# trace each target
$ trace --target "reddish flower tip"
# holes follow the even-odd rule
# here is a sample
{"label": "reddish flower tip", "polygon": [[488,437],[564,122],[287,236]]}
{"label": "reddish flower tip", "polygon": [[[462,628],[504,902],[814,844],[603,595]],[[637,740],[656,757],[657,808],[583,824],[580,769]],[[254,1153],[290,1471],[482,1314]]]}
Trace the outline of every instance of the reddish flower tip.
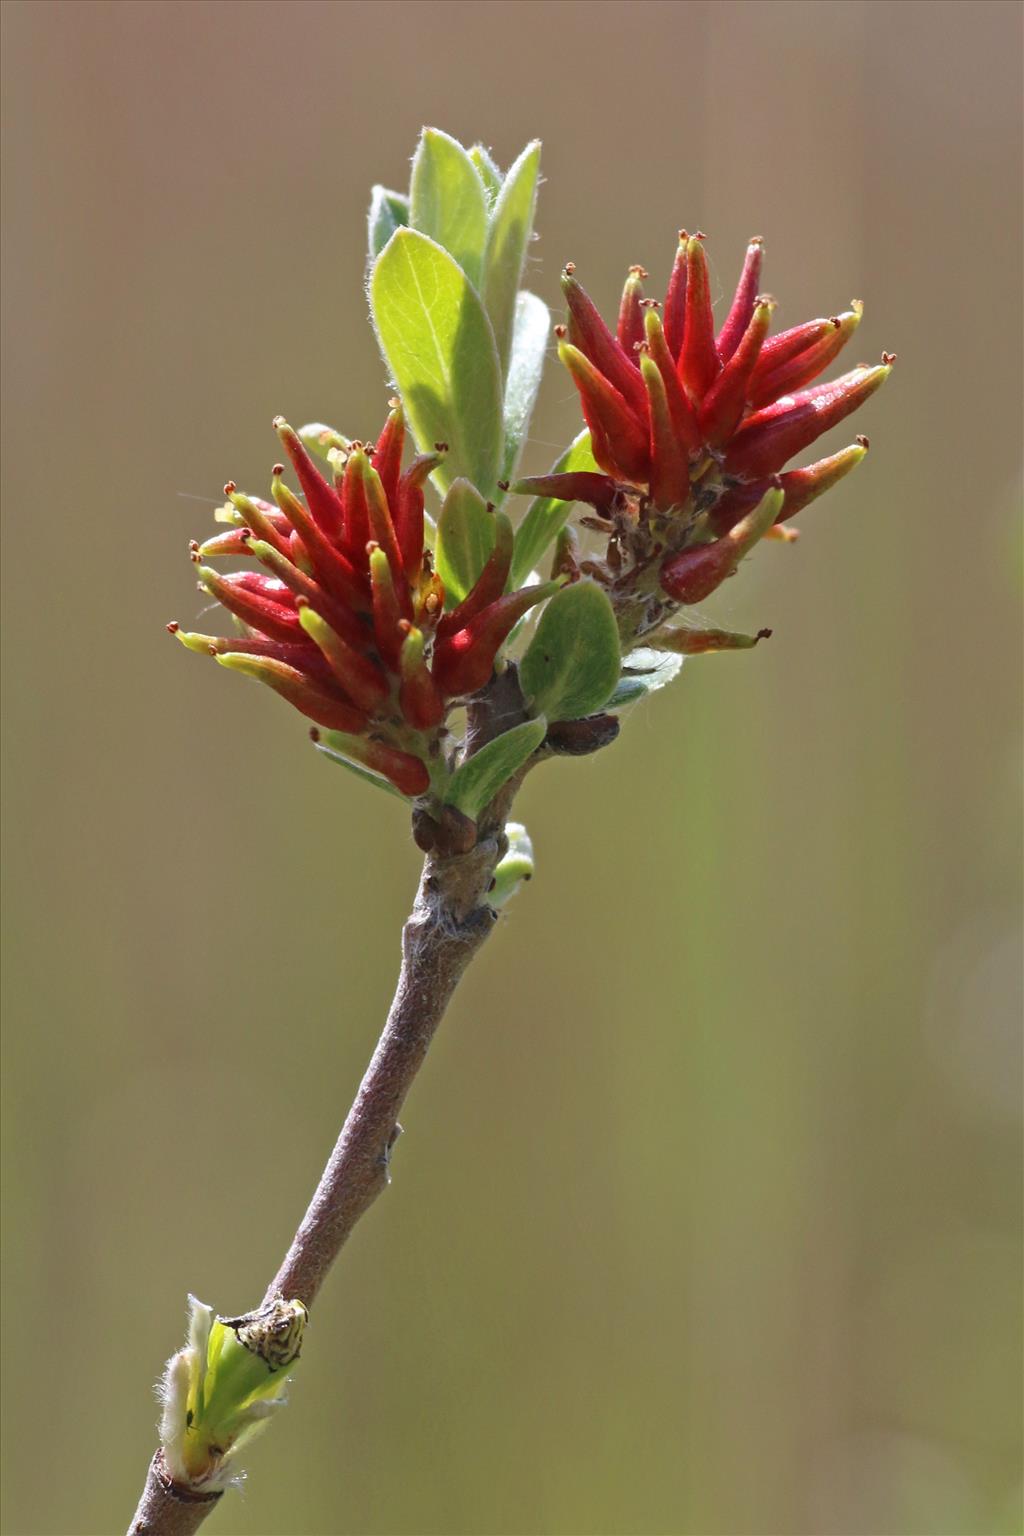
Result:
{"label": "reddish flower tip", "polygon": [[180,628],[180,623],[177,621],[171,621],[165,626],[168,633],[172,635],[172,636],[177,634]]}

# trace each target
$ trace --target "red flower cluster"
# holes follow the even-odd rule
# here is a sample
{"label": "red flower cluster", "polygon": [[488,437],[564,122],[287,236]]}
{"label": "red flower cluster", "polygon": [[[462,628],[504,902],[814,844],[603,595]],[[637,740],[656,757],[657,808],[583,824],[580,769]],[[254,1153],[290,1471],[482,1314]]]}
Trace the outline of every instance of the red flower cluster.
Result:
{"label": "red flower cluster", "polygon": [[[642,517],[657,528],[660,588],[678,603],[699,602],[735,568],[743,554],[775,523],[798,512],[863,459],[867,440],[810,466],[779,475],[788,461],[864,402],[888,376],[893,358],[886,354],[880,367],[859,367],[830,383],[813,385],[853,334],[862,313],[858,302],[845,314],[811,321],[771,337],[769,331],[774,302],[759,293],[763,242],[751,240],[731,310],[716,336],[703,236],[682,234],[664,305],[643,298],[643,268],[632,268],[625,286],[616,332],[613,336],[568,265],[562,278],[569,309],[568,326],[560,328],[559,354],[577,384],[596,462],[608,477],[548,476],[524,483],[524,488],[590,502],[607,515],[620,485],[642,492]],[[780,489],[786,500],[766,495]]]}
{"label": "red flower cluster", "polygon": [[[274,422],[303,492],[301,500],[285,485],[283,465],[273,467],[273,504],[226,487],[236,526],[192,549],[202,586],[240,622],[241,635],[228,638],[186,633],[175,623],[167,626],[188,648],[213,654],[221,664],[267,683],[316,724],[345,734],[344,753],[390,780],[405,796],[425,794],[449,703],[480,690],[490,679],[497,651],[521,616],[550,590],[540,586],[505,594],[513,549],[513,530],[506,516],[495,514],[496,546],[473,587],[458,605],[445,614],[443,586],[424,543],[424,482],[440,461],[439,453],[419,455],[403,473],[404,417],[395,401],[377,445],[347,444],[338,454],[333,485],[321,473],[298,436],[281,418]],[[252,556],[264,569],[221,575],[202,562],[211,556]]]}

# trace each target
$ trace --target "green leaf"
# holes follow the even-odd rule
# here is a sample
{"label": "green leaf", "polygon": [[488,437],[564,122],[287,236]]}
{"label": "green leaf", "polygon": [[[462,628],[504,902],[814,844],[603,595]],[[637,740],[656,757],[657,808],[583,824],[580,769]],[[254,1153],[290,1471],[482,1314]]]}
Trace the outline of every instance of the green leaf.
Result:
{"label": "green leaf", "polygon": [[541,146],[539,141],[533,141],[524,149],[505,177],[490,219],[483,262],[482,293],[493,326],[503,374],[508,370],[513,344],[513,329],[517,319],[516,305],[526,252],[532,233],[538,182]]}
{"label": "green leaf", "polygon": [[595,582],[584,579],[562,589],[546,604],[518,672],[525,698],[552,720],[580,719],[602,708],[614,691],[621,672],[621,648],[614,611],[606,594]]}
{"label": "green leaf", "polygon": [[550,315],[546,305],[534,294],[524,291],[517,297],[515,325],[504,400],[504,428],[505,438],[501,478],[508,481],[513,478],[523,442],[526,436],[542,375],[550,329]]}
{"label": "green leaf", "polygon": [[492,329],[479,297],[454,259],[419,231],[399,229],[374,264],[370,280],[370,298],[379,340],[422,451],[430,451],[438,440],[449,443],[449,453],[433,477],[443,493],[460,474],[469,478],[486,498],[494,499],[502,444],[502,387]]}
{"label": "green leaf", "polygon": [[459,766],[449,782],[446,800],[474,820],[508,780],[518,771],[543,741],[547,731],[547,721],[541,717],[524,722],[495,738]]}
{"label": "green leaf", "polygon": [[[517,531],[515,552],[510,579],[510,590],[521,586],[548,549],[567,520],[574,503],[539,496],[531,504]],[[579,434],[551,468],[550,473],[589,471],[601,472],[592,455],[589,431],[585,430]]]}
{"label": "green leaf", "polygon": [[425,128],[413,160],[409,220],[411,227],[430,237],[452,256],[476,288],[480,286],[488,216],[486,193],[476,167],[465,149],[452,137],[436,129]]}
{"label": "green leaf", "polygon": [[468,480],[459,477],[451,486],[444,500],[437,526],[435,553],[437,570],[445,589],[446,606],[450,608],[461,602],[478,578],[494,547],[496,538],[495,518],[483,498]]}
{"label": "green leaf", "polygon": [[409,197],[376,184],[372,189],[368,221],[368,244],[370,261],[374,261],[396,230],[409,224]]}
{"label": "green leaf", "polygon": [[500,192],[503,180],[502,173],[489,152],[482,144],[476,144],[469,150],[469,156],[475,167],[484,187],[489,207],[492,207]]}
{"label": "green leaf", "polygon": [[682,668],[685,659],[682,655],[640,647],[631,652],[624,660],[620,680],[606,705],[607,709],[615,709],[633,702],[665,686],[677,677]]}

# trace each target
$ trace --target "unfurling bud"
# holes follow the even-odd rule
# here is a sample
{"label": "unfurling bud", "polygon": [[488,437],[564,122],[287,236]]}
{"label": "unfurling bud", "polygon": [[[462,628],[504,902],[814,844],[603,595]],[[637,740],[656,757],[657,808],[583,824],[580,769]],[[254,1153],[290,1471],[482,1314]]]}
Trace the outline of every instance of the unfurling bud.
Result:
{"label": "unfurling bud", "polygon": [[505,828],[508,845],[507,851],[496,866],[493,883],[487,895],[488,904],[495,909],[500,909],[515,895],[523,883],[532,879],[534,872],[533,846],[525,825],[510,821]]}
{"label": "unfurling bud", "polygon": [[161,1445],[166,1469],[173,1482],[187,1489],[213,1494],[238,1477],[234,1455],[286,1401],[285,1390],[288,1371],[299,1355],[308,1316],[305,1306],[298,1300],[276,1300],[245,1316],[229,1320],[215,1317],[212,1310],[191,1296],[188,1344],[169,1361],[159,1390],[162,1404]]}

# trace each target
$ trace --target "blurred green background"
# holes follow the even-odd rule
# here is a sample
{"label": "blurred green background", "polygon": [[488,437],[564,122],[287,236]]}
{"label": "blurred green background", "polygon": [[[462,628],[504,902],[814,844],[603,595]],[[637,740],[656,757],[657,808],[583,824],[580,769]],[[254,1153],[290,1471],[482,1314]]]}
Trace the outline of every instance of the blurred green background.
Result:
{"label": "blurred green background", "polygon": [[[1020,1530],[1019,537],[1021,11],[1014,3],[144,4],[5,4],[7,787],[5,1494],[7,1533],[108,1533],[124,1528],[155,1440],[151,1382],[183,1331],[187,1290],[231,1313],[255,1303],[291,1236],[383,1020],[418,862],[401,809],[316,757],[287,707],[173,646],[162,624],[200,615],[185,540],[205,536],[225,477],[261,490],[277,451],[273,413],[373,435],[389,395],[363,304],[364,213],[372,180],[400,187],[422,122],[490,144],[503,165],[539,134],[545,170],[530,283],[554,307],[566,258],[606,309],[636,260],[661,292],[680,224],[705,229],[719,291],[730,290],[749,234],[763,233],[781,325],[867,299],[853,361],[899,351],[895,379],[856,421],[874,440],[869,463],[806,518],[798,547],[766,546],[707,608],[721,622],[776,631],[755,653],[697,659],[595,760],[547,767],[522,797],[539,869],[465,984],[405,1113],[393,1187],[359,1230],[320,1301],[289,1411],[249,1455],[249,1492],[223,1500],[210,1533],[471,1533],[971,1536]],[[576,428],[575,391],[555,368],[543,388],[527,465],[541,471]]]}

